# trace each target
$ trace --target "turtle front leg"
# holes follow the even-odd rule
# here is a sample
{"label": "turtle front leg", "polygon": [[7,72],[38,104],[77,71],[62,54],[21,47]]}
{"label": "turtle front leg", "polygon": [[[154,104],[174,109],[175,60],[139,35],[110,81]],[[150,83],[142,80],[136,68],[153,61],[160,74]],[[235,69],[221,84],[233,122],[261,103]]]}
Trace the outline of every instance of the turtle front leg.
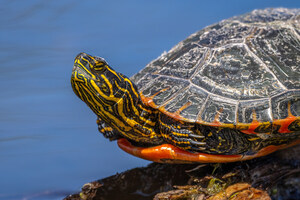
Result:
{"label": "turtle front leg", "polygon": [[164,139],[166,141],[182,149],[193,152],[200,152],[206,149],[205,147],[206,145],[205,141],[205,137],[198,131],[196,130],[194,125],[179,122],[161,114],[159,117],[159,125],[160,133]]}
{"label": "turtle front leg", "polygon": [[96,121],[97,125],[98,123],[98,128],[99,132],[100,132],[105,136],[103,137],[107,138],[112,141],[112,140],[116,140],[120,138],[120,134],[110,126],[98,117]]}

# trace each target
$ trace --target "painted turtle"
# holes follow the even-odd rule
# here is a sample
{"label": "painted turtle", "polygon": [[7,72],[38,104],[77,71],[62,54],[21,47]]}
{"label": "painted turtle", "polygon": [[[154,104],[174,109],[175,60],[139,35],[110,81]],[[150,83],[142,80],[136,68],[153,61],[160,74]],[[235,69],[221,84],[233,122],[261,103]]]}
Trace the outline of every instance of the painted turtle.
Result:
{"label": "painted turtle", "polygon": [[91,56],[82,52],[76,56],[71,81],[73,89],[77,96],[87,104],[98,117],[97,123],[100,131],[106,137],[112,140],[118,139],[119,146],[127,152],[139,157],[157,162],[183,163],[196,162],[231,162],[249,159],[266,155],[280,149],[300,143],[300,9],[288,9],[280,8],[276,9],[255,10],[250,13],[228,19],[207,27],[193,34],[170,50],[153,61],[130,79],[112,69],[103,58]]}

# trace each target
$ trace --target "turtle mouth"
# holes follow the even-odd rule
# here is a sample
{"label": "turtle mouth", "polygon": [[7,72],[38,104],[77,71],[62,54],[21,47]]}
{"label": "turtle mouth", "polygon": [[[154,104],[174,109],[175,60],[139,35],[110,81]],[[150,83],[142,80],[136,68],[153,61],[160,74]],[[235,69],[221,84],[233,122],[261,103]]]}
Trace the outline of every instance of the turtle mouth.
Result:
{"label": "turtle mouth", "polygon": [[77,55],[74,61],[74,63],[72,71],[71,80],[78,82],[84,83],[85,82],[88,80],[94,80],[96,82],[98,81],[97,77],[93,74],[91,72],[89,69],[88,63],[87,62],[84,66],[83,63],[81,60],[81,57],[82,53]]}
{"label": "turtle mouth", "polygon": [[75,63],[72,70],[71,80],[77,82],[82,83],[86,82],[84,80],[85,77],[88,77],[88,75],[82,68],[78,66],[79,65]]}

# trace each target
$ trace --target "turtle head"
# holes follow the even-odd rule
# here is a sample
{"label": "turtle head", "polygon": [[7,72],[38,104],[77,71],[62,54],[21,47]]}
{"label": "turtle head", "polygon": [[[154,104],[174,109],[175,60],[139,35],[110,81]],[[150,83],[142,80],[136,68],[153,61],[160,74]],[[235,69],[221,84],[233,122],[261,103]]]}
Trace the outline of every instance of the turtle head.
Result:
{"label": "turtle head", "polygon": [[94,113],[98,116],[99,120],[97,120],[99,131],[106,137],[113,139],[124,137],[133,141],[148,143],[157,143],[161,142],[161,138],[156,133],[156,128],[157,112],[143,103],[141,99],[136,86],[131,80],[122,74],[113,70],[103,58],[91,56],[85,53],[79,53],[75,59],[71,79],[71,84],[75,94],[91,108]]}
{"label": "turtle head", "polygon": [[123,106],[124,102],[128,102],[128,98],[131,98],[130,102],[136,103],[139,98],[136,88],[132,82],[124,75],[113,70],[103,58],[89,55],[85,53],[79,53],[75,58],[74,65],[71,78],[71,83],[73,90],[77,96],[89,106],[93,110],[95,114],[103,120],[108,123],[119,117],[121,109],[116,107],[120,106]]}

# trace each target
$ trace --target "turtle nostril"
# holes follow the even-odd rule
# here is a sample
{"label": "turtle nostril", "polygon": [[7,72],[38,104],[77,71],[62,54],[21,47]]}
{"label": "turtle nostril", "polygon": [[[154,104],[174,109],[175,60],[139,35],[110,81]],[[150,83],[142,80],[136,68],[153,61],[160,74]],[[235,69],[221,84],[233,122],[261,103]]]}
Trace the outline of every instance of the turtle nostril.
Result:
{"label": "turtle nostril", "polygon": [[81,58],[86,56],[87,54],[83,52],[80,53],[76,56],[74,60],[78,59],[82,59]]}
{"label": "turtle nostril", "polygon": [[75,57],[74,61],[81,58],[81,53],[79,54]]}
{"label": "turtle nostril", "polygon": [[77,67],[78,69],[77,65],[74,65],[72,71],[72,75],[76,70],[77,72]]}

